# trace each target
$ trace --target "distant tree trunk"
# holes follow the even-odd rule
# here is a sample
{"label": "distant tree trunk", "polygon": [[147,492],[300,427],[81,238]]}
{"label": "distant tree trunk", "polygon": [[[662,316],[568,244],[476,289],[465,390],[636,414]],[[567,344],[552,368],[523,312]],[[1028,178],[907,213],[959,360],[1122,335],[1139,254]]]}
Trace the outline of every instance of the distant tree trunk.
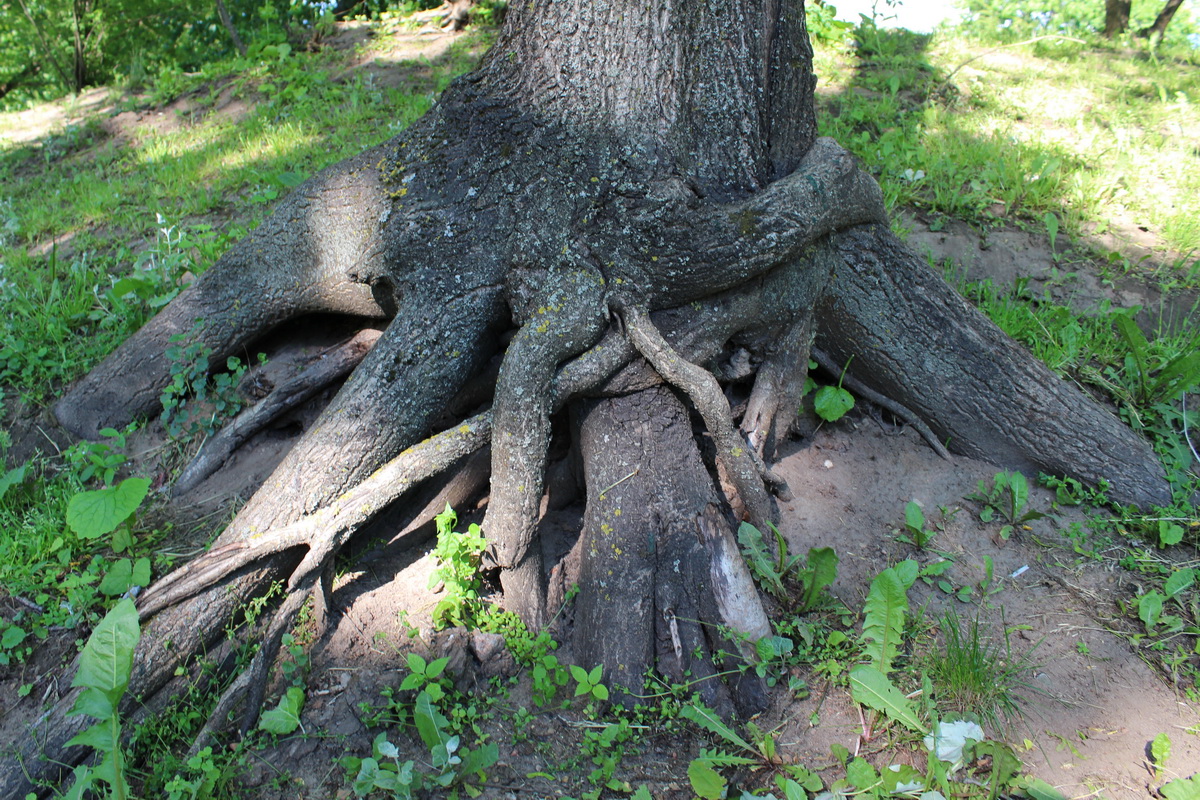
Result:
{"label": "distant tree trunk", "polygon": [[1107,38],[1112,38],[1124,32],[1128,29],[1132,0],[1106,0],[1105,11],[1105,26],[1103,35]]}
{"label": "distant tree trunk", "polygon": [[241,39],[234,25],[230,14],[223,0],[215,0],[219,17],[223,26],[229,35],[233,45],[239,55],[245,56],[247,52],[247,48]]}
{"label": "distant tree trunk", "polygon": [[1167,28],[1176,12],[1182,3],[1182,0],[1168,0],[1158,15],[1154,23],[1150,26],[1139,30],[1137,35],[1141,37],[1148,37],[1152,38],[1156,41],[1161,41]]}
{"label": "distant tree trunk", "polygon": [[36,77],[41,72],[41,66],[36,63],[29,63],[19,73],[1,82],[0,83],[0,98],[4,97],[32,78]]}

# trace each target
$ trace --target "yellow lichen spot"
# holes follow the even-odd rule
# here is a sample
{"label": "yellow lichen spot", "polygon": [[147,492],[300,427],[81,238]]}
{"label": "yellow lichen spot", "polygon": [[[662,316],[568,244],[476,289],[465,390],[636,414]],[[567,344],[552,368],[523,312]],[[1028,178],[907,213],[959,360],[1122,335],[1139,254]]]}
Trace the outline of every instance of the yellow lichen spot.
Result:
{"label": "yellow lichen spot", "polygon": [[735,457],[741,457],[744,452],[742,448],[738,447],[733,447],[730,453]]}
{"label": "yellow lichen spot", "polygon": [[592,183],[597,183],[599,182],[599,178],[594,176],[590,179]]}
{"label": "yellow lichen spot", "polygon": [[463,424],[458,428],[459,433],[465,435],[471,433],[471,428],[468,424]]}
{"label": "yellow lichen spot", "polygon": [[612,528],[606,523],[601,525],[600,529],[602,533],[606,535],[612,533]]}
{"label": "yellow lichen spot", "polygon": [[615,555],[620,556],[623,554],[623,550],[620,548],[614,545],[613,548]]}
{"label": "yellow lichen spot", "polygon": [[620,508],[616,508],[618,509],[614,509],[613,514],[615,516],[620,516],[622,512]]}

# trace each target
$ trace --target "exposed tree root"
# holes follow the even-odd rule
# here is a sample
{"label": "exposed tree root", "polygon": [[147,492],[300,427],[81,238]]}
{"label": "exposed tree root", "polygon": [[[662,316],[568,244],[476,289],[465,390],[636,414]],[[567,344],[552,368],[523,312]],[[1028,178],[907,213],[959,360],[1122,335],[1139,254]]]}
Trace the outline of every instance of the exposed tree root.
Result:
{"label": "exposed tree root", "polygon": [[316,363],[291,379],[276,387],[259,402],[243,411],[216,434],[205,442],[172,487],[172,496],[178,496],[189,491],[221,467],[238,447],[284,413],[299,406],[325,388],[350,374],[362,360],[381,335],[380,330],[364,329],[349,340],[331,349],[317,358]]}
{"label": "exposed tree root", "polygon": [[[686,410],[668,387],[659,386],[624,396],[588,403],[582,417],[580,441],[589,496],[580,543],[581,565],[575,609],[576,651],[581,663],[606,665],[606,678],[617,687],[616,702],[630,702],[642,694],[645,677],[655,670],[675,682],[689,681],[709,705],[729,714],[735,705],[746,715],[763,709],[764,692],[752,679],[742,681],[735,664],[713,664],[713,652],[738,652],[738,634],[754,640],[770,633],[769,623],[730,533],[710,476],[697,449]],[[718,673],[721,666],[735,671],[733,703]]]}
{"label": "exposed tree root", "polygon": [[852,375],[842,373],[844,365],[840,365],[818,348],[812,348],[811,353],[814,360],[832,374],[842,375],[842,381],[847,388],[872,403],[885,409],[915,429],[936,453],[945,460],[952,461],[952,456],[924,422],[914,413],[885,395],[876,391]]}

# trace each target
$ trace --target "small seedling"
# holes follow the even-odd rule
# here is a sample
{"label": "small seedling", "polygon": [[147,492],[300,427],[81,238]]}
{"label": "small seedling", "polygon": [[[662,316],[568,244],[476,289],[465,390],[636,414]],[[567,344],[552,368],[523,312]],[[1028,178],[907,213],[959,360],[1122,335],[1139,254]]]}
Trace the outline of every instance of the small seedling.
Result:
{"label": "small seedling", "polygon": [[926,528],[926,520],[921,506],[916,500],[908,502],[905,508],[905,530],[898,535],[897,539],[913,545],[919,549],[924,549],[937,533]]}
{"label": "small seedling", "polygon": [[1000,472],[995,475],[990,488],[983,479],[978,482],[977,491],[966,498],[984,504],[979,516],[982,522],[991,522],[998,513],[1008,522],[1000,528],[999,534],[1003,540],[1009,539],[1016,526],[1046,517],[1045,513],[1026,509],[1029,494],[1027,479],[1019,472]]}
{"label": "small seedling", "polygon": [[601,701],[607,701],[609,697],[609,692],[606,686],[600,682],[602,678],[603,664],[598,664],[590,672],[577,665],[570,665],[570,673],[577,683],[575,696],[589,696]]}
{"label": "small seedling", "polygon": [[817,390],[813,399],[815,413],[824,420],[830,422],[835,422],[840,419],[853,408],[855,401],[853,395],[842,386],[850,362],[848,360],[840,375],[837,386],[824,386]]}

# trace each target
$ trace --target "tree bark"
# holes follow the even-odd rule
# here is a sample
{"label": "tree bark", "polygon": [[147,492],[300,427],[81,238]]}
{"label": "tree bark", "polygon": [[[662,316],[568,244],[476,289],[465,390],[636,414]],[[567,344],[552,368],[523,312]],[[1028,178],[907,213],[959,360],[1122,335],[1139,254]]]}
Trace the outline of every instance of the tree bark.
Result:
{"label": "tree bark", "polygon": [[1105,0],[1105,24],[1103,34],[1106,38],[1112,38],[1124,32],[1128,29],[1132,0]]}
{"label": "tree bark", "polygon": [[1181,5],[1183,0],[1167,0],[1162,9],[1151,26],[1138,30],[1138,36],[1151,38],[1157,41],[1161,41],[1174,15]]}

